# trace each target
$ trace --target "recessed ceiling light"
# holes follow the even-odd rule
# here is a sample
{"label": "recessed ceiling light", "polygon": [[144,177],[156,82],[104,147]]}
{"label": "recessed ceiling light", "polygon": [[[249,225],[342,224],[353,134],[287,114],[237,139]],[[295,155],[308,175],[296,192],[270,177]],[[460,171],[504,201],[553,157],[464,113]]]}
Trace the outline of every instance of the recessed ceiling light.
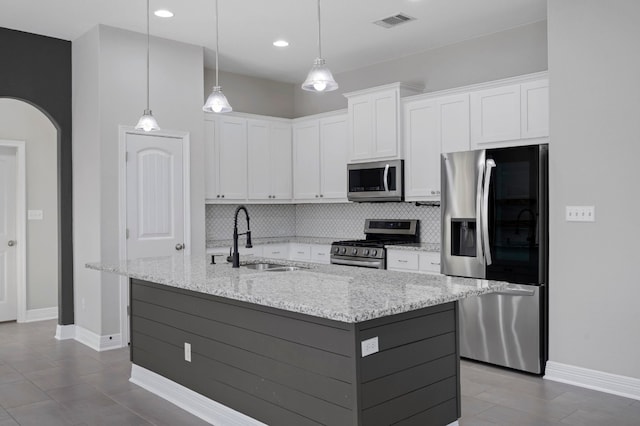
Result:
{"label": "recessed ceiling light", "polygon": [[171,11],[163,9],[159,9],[161,10],[156,10],[154,13],[155,16],[163,18],[170,18],[174,16],[174,15]]}
{"label": "recessed ceiling light", "polygon": [[277,47],[285,47],[289,46],[289,43],[285,40],[277,40],[273,42],[273,45]]}

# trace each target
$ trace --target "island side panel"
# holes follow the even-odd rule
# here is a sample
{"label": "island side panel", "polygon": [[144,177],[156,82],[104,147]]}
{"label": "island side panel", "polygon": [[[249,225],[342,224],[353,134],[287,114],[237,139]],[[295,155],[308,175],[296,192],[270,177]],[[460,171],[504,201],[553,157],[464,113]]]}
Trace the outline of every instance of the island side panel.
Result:
{"label": "island side panel", "polygon": [[445,304],[357,324],[357,335],[360,342],[377,337],[379,351],[363,358],[361,348],[356,349],[359,363],[360,411],[362,424],[367,426],[388,425],[446,425],[455,421],[460,417],[459,363],[457,317],[457,301]]}
{"label": "island side panel", "polygon": [[[353,345],[355,329],[353,325],[284,311],[138,280],[131,279],[131,294],[132,362],[267,424],[317,425],[322,424],[353,424],[357,387],[353,379]],[[184,360],[184,342],[191,343],[191,363]]]}

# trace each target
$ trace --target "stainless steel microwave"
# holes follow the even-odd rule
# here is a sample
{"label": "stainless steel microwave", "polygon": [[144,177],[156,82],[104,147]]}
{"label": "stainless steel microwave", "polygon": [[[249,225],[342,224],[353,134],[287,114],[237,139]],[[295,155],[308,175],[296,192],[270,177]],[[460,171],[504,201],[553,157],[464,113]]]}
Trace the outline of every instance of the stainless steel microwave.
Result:
{"label": "stainless steel microwave", "polygon": [[403,160],[391,160],[389,161],[383,161],[349,164],[347,165],[348,187],[348,200],[358,202],[394,202],[403,201],[404,197],[403,181],[404,177]]}

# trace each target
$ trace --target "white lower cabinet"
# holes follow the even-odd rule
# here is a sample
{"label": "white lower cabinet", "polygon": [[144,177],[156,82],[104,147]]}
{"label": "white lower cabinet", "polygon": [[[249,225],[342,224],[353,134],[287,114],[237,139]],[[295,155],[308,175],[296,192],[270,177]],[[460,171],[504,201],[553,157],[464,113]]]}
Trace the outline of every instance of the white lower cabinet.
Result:
{"label": "white lower cabinet", "polygon": [[440,252],[424,252],[387,249],[387,270],[410,272],[436,274],[440,274]]}
{"label": "white lower cabinet", "polygon": [[311,261],[315,263],[330,264],[330,254],[331,246],[329,245],[311,244]]}
{"label": "white lower cabinet", "polygon": [[309,244],[291,243],[290,246],[290,260],[308,261],[306,262],[311,261],[311,247]]}
{"label": "white lower cabinet", "polygon": [[264,244],[263,249],[262,257],[268,258],[279,259],[283,259],[288,260],[290,256],[289,243],[285,243],[281,244]]}

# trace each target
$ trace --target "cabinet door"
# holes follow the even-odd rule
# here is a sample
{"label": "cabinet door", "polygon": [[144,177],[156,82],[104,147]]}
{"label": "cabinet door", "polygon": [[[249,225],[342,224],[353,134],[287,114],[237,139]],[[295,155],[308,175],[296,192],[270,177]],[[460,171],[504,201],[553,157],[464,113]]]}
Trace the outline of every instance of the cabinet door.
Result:
{"label": "cabinet door", "polygon": [[410,271],[418,271],[418,267],[419,263],[418,253],[414,252],[405,251],[397,250],[387,250],[387,269],[391,270]]}
{"label": "cabinet door", "polygon": [[314,200],[319,199],[320,191],[320,166],[319,155],[320,151],[319,142],[319,124],[317,119],[312,121],[296,124],[293,128],[293,174],[294,200]]}
{"label": "cabinet door", "polygon": [[440,252],[426,252],[419,254],[419,271],[421,272],[435,274],[440,274]]}
{"label": "cabinet door", "polygon": [[321,179],[320,194],[321,198],[326,199],[347,201],[347,158],[348,154],[347,143],[348,138],[347,119],[346,115],[335,117],[320,120],[320,162],[321,168],[320,175]]}
{"label": "cabinet door", "polygon": [[289,259],[289,243],[285,244],[265,244],[263,247],[262,256],[266,258],[281,259]]}
{"label": "cabinet door", "polygon": [[373,146],[372,158],[383,158],[390,157],[395,158],[398,154],[398,93],[396,89],[375,94],[372,98],[374,131]]}
{"label": "cabinet door", "polygon": [[291,126],[283,123],[272,123],[270,130],[270,168],[269,175],[271,182],[271,198],[283,201],[289,201],[292,197],[292,145]]}
{"label": "cabinet door", "polygon": [[437,102],[432,99],[426,100],[412,101],[404,103],[403,108],[404,130],[403,134],[405,146],[405,195],[408,201],[430,197],[435,197],[440,188],[440,146],[438,138],[439,117]]}
{"label": "cabinet door", "polygon": [[470,113],[469,94],[462,94],[438,98],[437,102],[439,110],[440,131],[439,133],[441,152],[446,153],[470,150]]}
{"label": "cabinet door", "polygon": [[330,262],[330,255],[331,245],[319,245],[315,244],[311,246],[311,261],[316,263],[329,264]]}
{"label": "cabinet door", "polygon": [[530,138],[545,137],[549,136],[549,97],[548,79],[521,84],[521,120],[522,132],[521,136],[523,139]]}
{"label": "cabinet door", "polygon": [[511,85],[503,87],[477,91],[470,94],[471,106],[471,141],[473,149],[483,149],[482,144],[520,139],[520,122],[521,118],[520,109],[521,105],[520,96],[520,85]]}
{"label": "cabinet door", "polygon": [[371,96],[367,95],[349,99],[350,143],[350,160],[362,160],[371,158],[374,134],[373,111]]}
{"label": "cabinet door", "polygon": [[213,116],[210,120],[208,117],[205,121],[205,165],[205,199],[210,200],[216,200],[217,195],[219,200],[219,194],[217,186],[218,174],[219,170],[217,165],[216,144],[216,136],[217,122]]}
{"label": "cabinet door", "polygon": [[245,200],[247,197],[247,142],[246,119],[230,117],[219,118],[219,134],[217,148],[217,162],[219,169],[219,177],[218,186],[220,199],[227,200]]}
{"label": "cabinet door", "polygon": [[248,198],[252,200],[261,200],[270,199],[271,193],[271,171],[270,156],[271,154],[269,132],[270,134],[269,123],[265,121],[249,120],[247,126],[248,148]]}
{"label": "cabinet door", "polygon": [[307,262],[311,261],[311,246],[308,244],[295,243],[291,243],[289,246],[290,250],[289,254],[289,258],[292,260],[306,261]]}

